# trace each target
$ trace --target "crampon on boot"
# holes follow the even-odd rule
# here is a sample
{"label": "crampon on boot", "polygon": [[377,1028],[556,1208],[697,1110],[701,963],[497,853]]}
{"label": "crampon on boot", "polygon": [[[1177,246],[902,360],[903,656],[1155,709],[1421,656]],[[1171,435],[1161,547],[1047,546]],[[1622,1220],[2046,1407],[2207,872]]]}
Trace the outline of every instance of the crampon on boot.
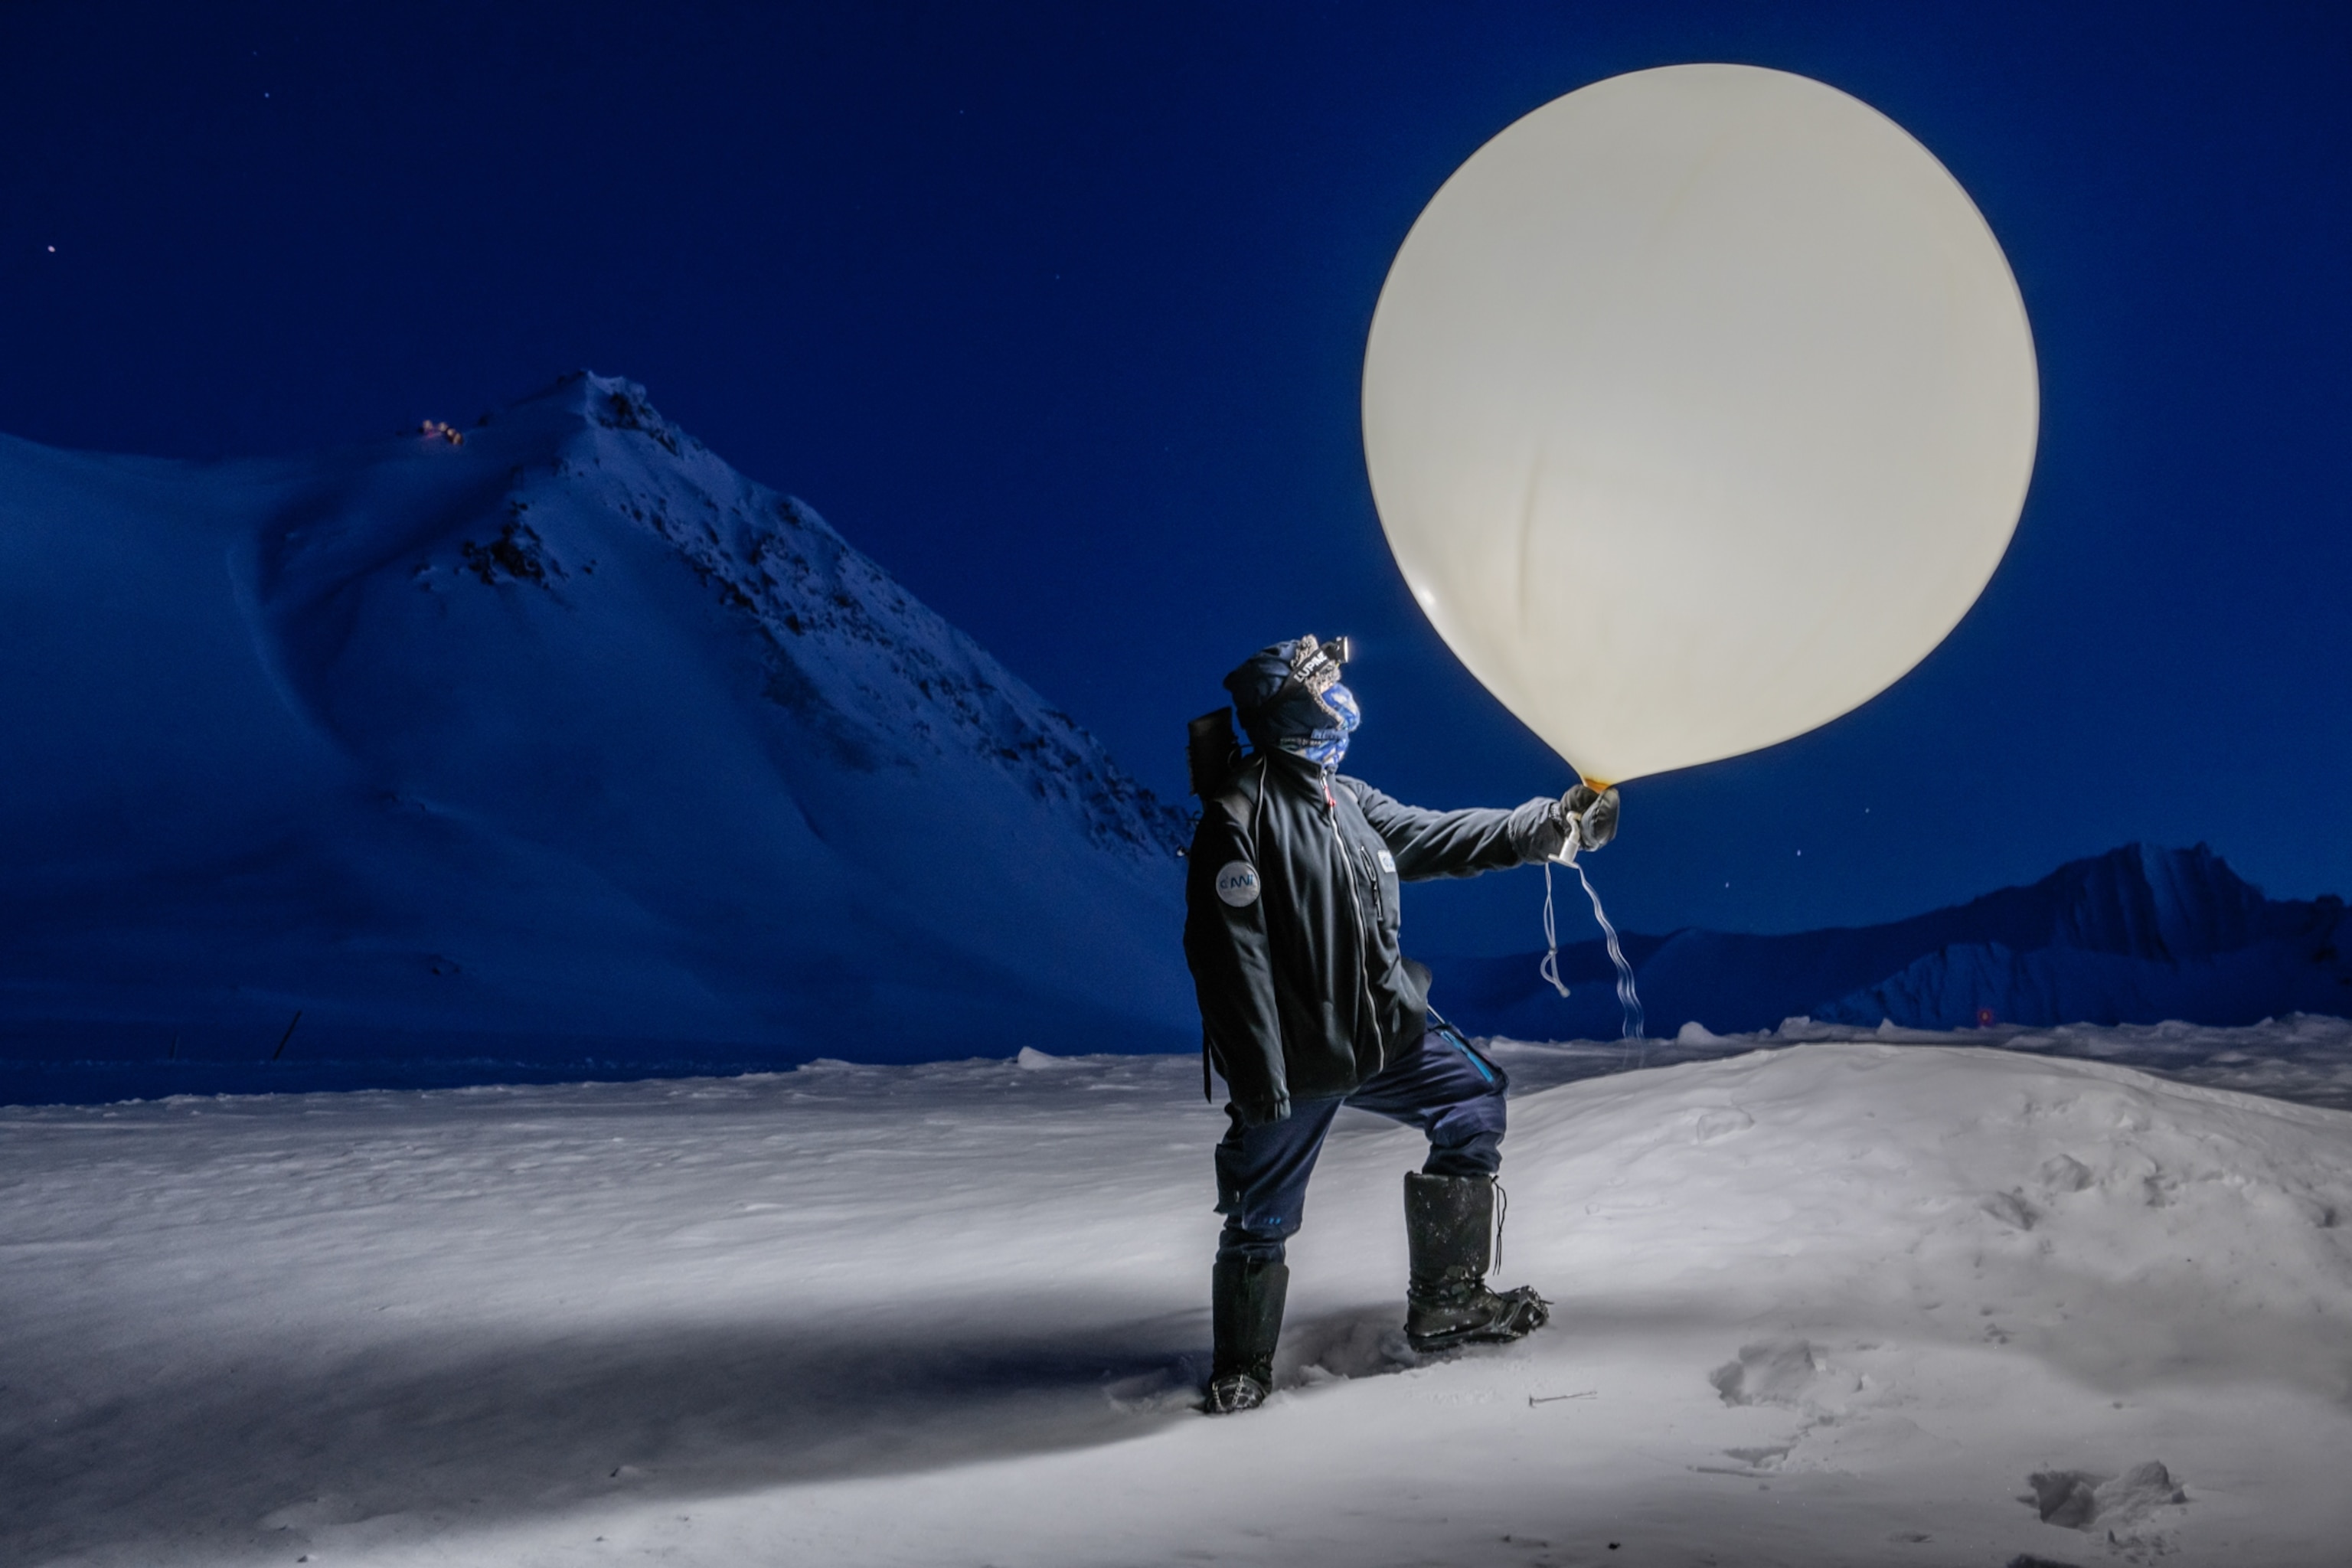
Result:
{"label": "crampon on boot", "polygon": [[1405,1202],[1411,1268],[1406,1333],[1412,1349],[1424,1353],[1467,1344],[1510,1342],[1539,1329],[1549,1321],[1549,1302],[1528,1287],[1497,1293],[1484,1281],[1492,1258],[1496,1188],[1491,1178],[1439,1176],[1415,1172],[1405,1175]]}
{"label": "crampon on boot", "polygon": [[1213,1318],[1214,1346],[1212,1375],[1203,1407],[1211,1415],[1235,1414],[1258,1407],[1272,1391],[1272,1363],[1283,1316],[1288,1273],[1286,1263],[1250,1259],[1219,1259],[1213,1271]]}

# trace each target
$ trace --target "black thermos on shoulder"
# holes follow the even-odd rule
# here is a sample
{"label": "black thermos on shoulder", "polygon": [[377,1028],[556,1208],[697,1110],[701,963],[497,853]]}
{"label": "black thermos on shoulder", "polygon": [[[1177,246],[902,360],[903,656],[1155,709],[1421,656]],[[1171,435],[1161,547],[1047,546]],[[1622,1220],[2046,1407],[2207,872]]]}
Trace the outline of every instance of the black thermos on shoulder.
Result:
{"label": "black thermos on shoulder", "polygon": [[1242,747],[1234,731],[1231,708],[1222,708],[1188,721],[1187,756],[1192,793],[1205,801],[1223,786],[1243,762]]}

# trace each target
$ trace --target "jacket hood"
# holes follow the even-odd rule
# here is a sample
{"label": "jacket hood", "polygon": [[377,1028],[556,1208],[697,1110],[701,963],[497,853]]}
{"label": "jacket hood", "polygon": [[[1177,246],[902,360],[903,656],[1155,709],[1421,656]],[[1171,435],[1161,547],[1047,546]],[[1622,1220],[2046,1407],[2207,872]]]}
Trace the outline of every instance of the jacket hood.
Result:
{"label": "jacket hood", "polygon": [[1349,737],[1360,721],[1360,709],[1348,687],[1332,680],[1319,694],[1292,673],[1302,639],[1286,639],[1254,653],[1224,679],[1223,687],[1233,696],[1241,728],[1258,751],[1285,751],[1322,764],[1335,765],[1345,753]]}

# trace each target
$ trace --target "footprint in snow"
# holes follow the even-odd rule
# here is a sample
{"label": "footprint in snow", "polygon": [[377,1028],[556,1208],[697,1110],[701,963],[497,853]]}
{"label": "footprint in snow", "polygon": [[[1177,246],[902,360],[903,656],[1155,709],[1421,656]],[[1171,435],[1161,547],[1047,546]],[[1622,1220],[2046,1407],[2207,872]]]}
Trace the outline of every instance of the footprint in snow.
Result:
{"label": "footprint in snow", "polygon": [[2161,1462],[2147,1461],[2112,1478],[2082,1470],[2039,1470],[2029,1477],[2030,1492],[2018,1500],[2034,1508],[2044,1523],[2089,1533],[2105,1532],[2112,1544],[2127,1545],[2138,1540],[2134,1532],[2159,1509],[2188,1504],[2185,1490]]}

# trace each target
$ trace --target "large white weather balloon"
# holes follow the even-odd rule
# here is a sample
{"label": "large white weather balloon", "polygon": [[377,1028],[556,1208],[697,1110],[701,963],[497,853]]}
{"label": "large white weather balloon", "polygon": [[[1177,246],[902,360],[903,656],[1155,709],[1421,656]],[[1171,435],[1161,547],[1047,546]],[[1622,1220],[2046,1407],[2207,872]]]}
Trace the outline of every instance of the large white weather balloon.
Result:
{"label": "large white weather balloon", "polygon": [[2031,333],[2015,280],[1985,220],[1937,158],[1883,114],[1839,90],[1793,74],[1736,65],[1688,65],[1636,72],[1588,86],[1533,111],[1488,142],[1444,184],[1413,226],[1390,270],[1369,335],[1363,384],[1364,442],[1374,497],[1395,558],[1433,624],[1475,676],[1589,780],[1615,782],[1737,754],[1800,734],[1857,706],[1911,669],[1957,624],[1991,575],[2013,531],[2033,464],[2039,395]]}

